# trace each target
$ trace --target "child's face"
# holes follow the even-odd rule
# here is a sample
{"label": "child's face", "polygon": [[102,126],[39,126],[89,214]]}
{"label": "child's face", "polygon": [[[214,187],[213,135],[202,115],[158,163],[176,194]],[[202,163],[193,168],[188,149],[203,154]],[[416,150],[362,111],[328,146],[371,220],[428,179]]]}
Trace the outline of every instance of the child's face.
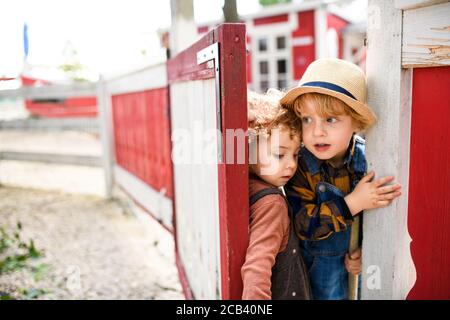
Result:
{"label": "child's face", "polygon": [[301,110],[302,130],[302,136],[305,147],[319,159],[324,160],[328,160],[335,165],[339,165],[343,160],[353,135],[357,130],[356,125],[354,124],[350,115],[343,114],[336,116],[331,116],[323,117],[317,113],[313,101],[306,100]]}
{"label": "child's face", "polygon": [[295,173],[297,166],[298,154],[300,147],[300,139],[298,135],[291,136],[290,130],[283,128],[273,130],[270,137],[260,138],[258,142],[258,147],[256,164],[251,165],[251,170],[263,180],[277,187],[284,186]]}

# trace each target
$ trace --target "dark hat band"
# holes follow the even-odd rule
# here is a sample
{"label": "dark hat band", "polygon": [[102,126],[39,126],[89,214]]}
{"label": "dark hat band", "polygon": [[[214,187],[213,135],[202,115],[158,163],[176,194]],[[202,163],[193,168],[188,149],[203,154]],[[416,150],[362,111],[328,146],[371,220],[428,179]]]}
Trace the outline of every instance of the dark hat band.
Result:
{"label": "dark hat band", "polygon": [[334,91],[344,94],[349,97],[355,100],[357,100],[352,94],[345,89],[339,86],[332,83],[319,81],[315,81],[311,82],[308,82],[301,85],[303,88],[303,86],[314,87],[318,87],[331,90]]}

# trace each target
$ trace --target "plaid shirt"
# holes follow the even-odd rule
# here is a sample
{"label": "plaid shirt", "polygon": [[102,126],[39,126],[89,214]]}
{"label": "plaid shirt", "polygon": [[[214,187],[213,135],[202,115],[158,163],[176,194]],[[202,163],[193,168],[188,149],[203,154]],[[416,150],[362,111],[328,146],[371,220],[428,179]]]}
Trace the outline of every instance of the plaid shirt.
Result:
{"label": "plaid shirt", "polygon": [[[303,240],[320,240],[328,238],[334,232],[339,232],[344,230],[351,225],[353,218],[347,205],[343,197],[339,197],[335,200],[324,202],[318,205],[316,193],[316,186],[318,182],[327,182],[337,187],[345,196],[352,190],[357,178],[354,169],[356,161],[360,167],[365,172],[366,163],[364,153],[364,140],[355,135],[344,162],[340,167],[336,168],[327,161],[317,159],[306,148],[302,148],[298,161],[298,167],[294,176],[285,187],[286,194],[294,212],[294,225],[297,236]],[[312,174],[306,159],[307,158],[314,162],[314,166],[318,169],[316,173]],[[354,148],[358,141],[362,148]]]}

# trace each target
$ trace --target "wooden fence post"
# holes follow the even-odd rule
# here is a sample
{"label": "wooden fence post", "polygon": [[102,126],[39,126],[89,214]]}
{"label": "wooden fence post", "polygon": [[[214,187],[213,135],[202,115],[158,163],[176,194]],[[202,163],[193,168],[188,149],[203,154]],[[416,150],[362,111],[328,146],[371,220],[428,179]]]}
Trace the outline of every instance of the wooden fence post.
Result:
{"label": "wooden fence post", "polygon": [[415,274],[410,252],[410,237],[407,229],[408,203],[409,161],[411,115],[411,70],[402,69],[401,61],[402,29],[402,11],[395,8],[393,2],[381,0],[370,0],[368,10],[368,52],[367,56],[368,96],[368,103],[374,110],[378,117],[378,123],[367,133],[367,158],[369,170],[374,170],[377,177],[393,175],[396,181],[402,185],[402,195],[386,208],[371,210],[364,214],[363,231],[362,299],[405,299],[414,282]]}
{"label": "wooden fence post", "polygon": [[100,77],[97,87],[98,115],[101,142],[102,144],[102,162],[104,170],[105,180],[105,197],[109,200],[112,196],[113,182],[113,165],[115,161],[114,152],[114,144],[113,127],[111,111],[111,95],[108,93],[104,79]]}

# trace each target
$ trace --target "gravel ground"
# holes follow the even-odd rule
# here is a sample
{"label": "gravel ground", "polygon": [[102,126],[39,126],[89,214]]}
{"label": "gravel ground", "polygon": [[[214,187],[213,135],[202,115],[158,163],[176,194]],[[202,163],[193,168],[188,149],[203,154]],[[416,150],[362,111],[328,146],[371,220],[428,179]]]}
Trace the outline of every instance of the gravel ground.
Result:
{"label": "gravel ground", "polygon": [[[0,292],[10,293],[13,298],[26,298],[22,290],[42,289],[48,293],[39,295],[37,299],[184,299],[175,265],[173,236],[145,213],[141,211],[116,191],[119,200],[107,201],[101,197],[105,191],[103,170],[101,168],[12,161],[0,161],[0,225],[10,232],[19,220],[23,226],[23,239],[33,239],[37,248],[43,250],[45,256],[33,262],[34,266],[45,264],[50,266],[41,279],[35,279],[34,274],[27,269],[0,275]],[[85,133],[70,132],[46,133],[38,132],[0,131],[0,150],[65,153],[85,155],[100,155],[101,147],[96,137]]]}
{"label": "gravel ground", "polygon": [[11,293],[13,297],[20,298],[20,289],[42,289],[48,292],[37,299],[184,299],[181,290],[174,261],[174,253],[172,235],[149,217],[144,223],[129,211],[122,201],[106,201],[96,196],[77,195],[38,190],[9,187],[0,187],[0,224],[11,230],[19,220],[23,226],[23,238],[27,239],[32,238],[37,248],[43,250],[45,256],[35,263],[44,263],[51,266],[42,280],[36,281],[30,272],[25,270],[0,276],[0,291]]}
{"label": "gravel ground", "polygon": [[101,196],[105,195],[105,180],[102,168],[69,165],[47,164],[36,162],[13,161],[9,160],[2,160],[0,163],[0,184],[11,186],[24,187],[37,189],[61,191],[69,193]]}

